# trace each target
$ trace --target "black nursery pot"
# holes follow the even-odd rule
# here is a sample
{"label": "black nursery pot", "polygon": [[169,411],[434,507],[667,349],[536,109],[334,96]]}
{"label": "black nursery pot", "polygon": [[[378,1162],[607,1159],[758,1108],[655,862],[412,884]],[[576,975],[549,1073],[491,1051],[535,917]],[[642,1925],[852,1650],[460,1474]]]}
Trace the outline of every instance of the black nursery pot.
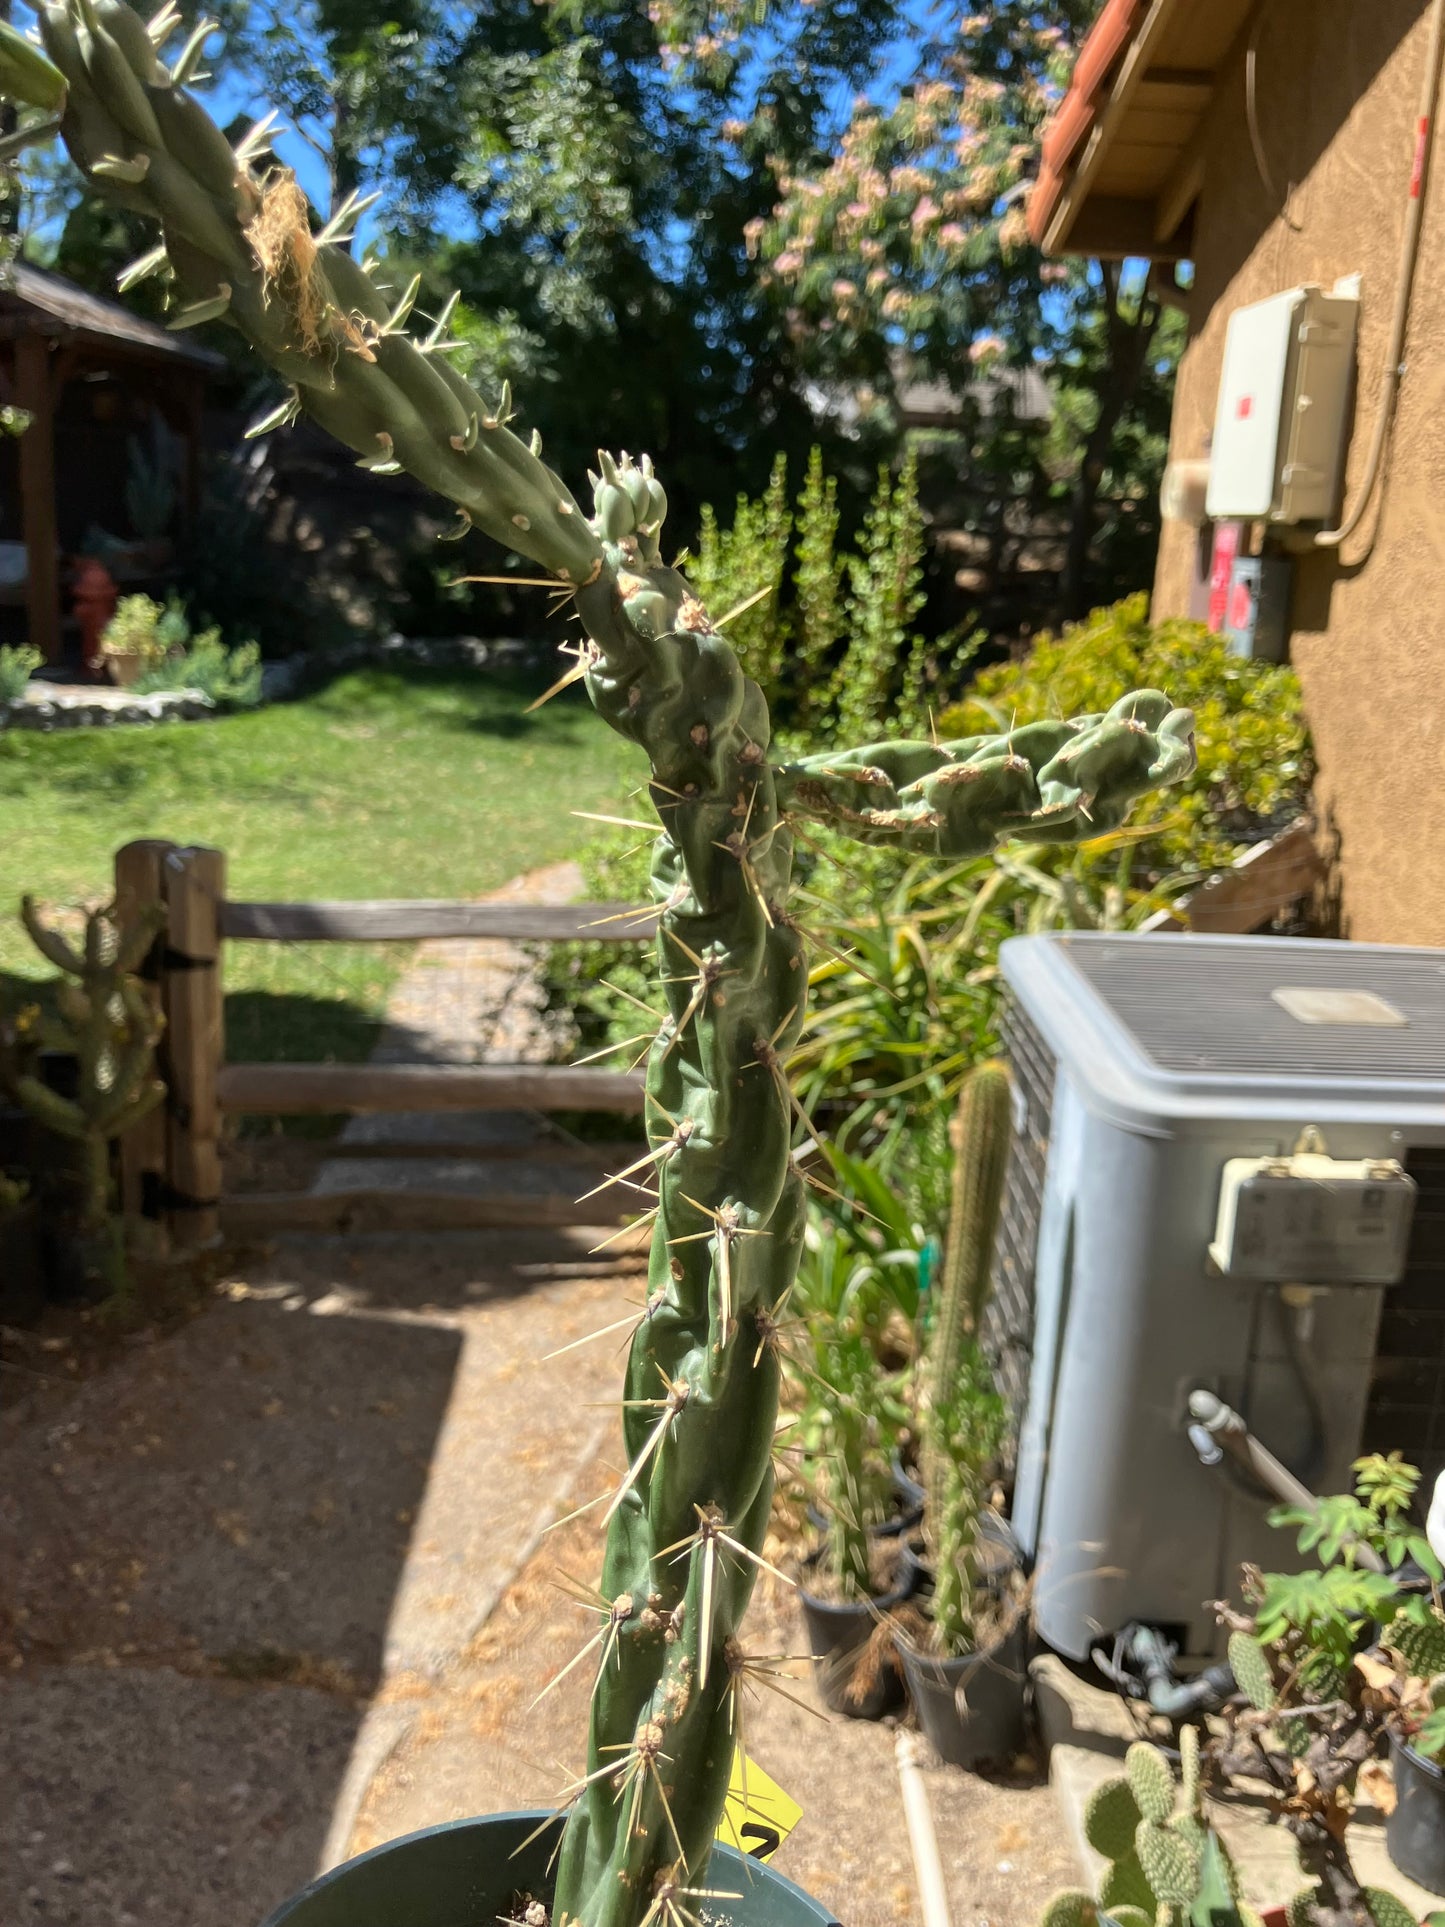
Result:
{"label": "black nursery pot", "polygon": [[[263,1927],[482,1927],[521,1913],[519,1904],[538,1899],[551,1908],[554,1858],[563,1821],[544,1812],[520,1812],[456,1821],[399,1838],[337,1867],[282,1904],[268,1918]],[[746,1927],[838,1927],[829,1911],[772,1869],[720,1844],[714,1851],[707,1886],[741,1897],[709,1904],[709,1917]]]}
{"label": "black nursery pot", "polygon": [[[799,1585],[799,1597],[808,1631],[815,1683],[824,1702],[831,1711],[852,1718],[875,1720],[902,1709],[907,1700],[903,1680],[893,1661],[892,1649],[881,1640],[872,1647],[873,1677],[865,1679],[861,1669],[881,1618],[906,1601],[917,1587],[919,1572],[916,1562],[905,1562],[901,1567],[899,1582],[890,1593],[859,1603],[833,1603],[822,1600]],[[816,1565],[817,1554],[807,1564]]]}
{"label": "black nursery pot", "polygon": [[1445,1895],[1445,1767],[1420,1755],[1391,1732],[1390,1743],[1396,1803],[1385,1824],[1386,1847],[1393,1864],[1403,1874],[1434,1894]]}
{"label": "black nursery pot", "polygon": [[1025,1739],[1025,1629],[1022,1618],[986,1649],[948,1660],[918,1650],[900,1637],[895,1641],[903,1666],[908,1692],[926,1737],[946,1763],[963,1766],[1010,1758],[1022,1749]]}

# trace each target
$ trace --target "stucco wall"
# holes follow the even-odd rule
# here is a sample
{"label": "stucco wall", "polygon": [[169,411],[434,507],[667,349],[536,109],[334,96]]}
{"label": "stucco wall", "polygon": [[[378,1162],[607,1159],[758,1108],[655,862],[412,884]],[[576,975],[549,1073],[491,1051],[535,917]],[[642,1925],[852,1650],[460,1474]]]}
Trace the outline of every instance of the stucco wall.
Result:
{"label": "stucco wall", "polygon": [[[1408,363],[1382,497],[1338,557],[1317,551],[1296,563],[1291,657],[1301,677],[1320,762],[1318,801],[1327,831],[1337,839],[1344,933],[1361,940],[1445,945],[1445,142],[1436,144],[1408,337]],[[1257,64],[1258,119],[1275,195],[1262,182],[1246,129],[1243,55],[1218,89],[1206,129],[1206,184],[1197,212],[1193,335],[1179,374],[1170,453],[1177,459],[1202,455],[1212,426],[1227,317],[1237,307],[1299,284],[1363,275],[1358,386],[1345,496],[1352,501],[1373,428],[1397,277],[1428,28],[1428,0],[1264,0]],[[1165,523],[1154,604],[1161,615],[1187,611],[1195,556],[1194,531]]]}

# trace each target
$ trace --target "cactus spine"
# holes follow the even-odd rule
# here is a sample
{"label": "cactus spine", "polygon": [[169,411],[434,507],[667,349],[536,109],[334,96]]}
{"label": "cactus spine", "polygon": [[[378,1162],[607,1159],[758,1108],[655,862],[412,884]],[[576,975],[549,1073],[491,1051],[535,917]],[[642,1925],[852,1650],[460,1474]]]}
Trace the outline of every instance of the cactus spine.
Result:
{"label": "cactus spine", "polygon": [[168,74],[125,0],[47,0],[41,34],[64,88],[63,138],[93,186],[159,221],[178,299],[172,326],[224,315],[294,387],[296,402],[380,473],[404,468],[458,506],[465,519],[538,563],[572,594],[586,634],[579,670],[602,717],[646,752],[661,830],[651,874],[662,912],[657,951],[666,1011],[649,1058],[646,1121],[659,1190],[647,1305],[629,1352],[623,1420],[629,1466],[610,1506],[602,1586],[611,1612],[592,1710],[588,1753],[562,1848],[553,1914],[594,1927],[680,1926],[707,1858],[727,1788],[744,1660],[737,1638],[767,1524],[779,1375],[773,1314],[795,1271],[804,1214],[784,1065],[802,1024],[807,974],[801,940],[786,911],[793,847],[783,807],[820,814],[865,839],[956,854],[1015,832],[1055,838],[1091,835],[1121,818],[1133,796],[1192,767],[1191,719],[1155,691],[1128,698],[1106,717],[1037,725],[1008,737],[891,746],[832,758],[773,768],[767,704],[680,575],[662,565],[658,539],[667,502],[648,464],[601,456],[590,520],[536,451],[509,432],[510,392],[488,407],[444,359],[444,316],[420,343],[406,329],[412,289],[392,305],[353,258],[311,231],[303,198],[284,170],[260,180],[226,141],[184,87],[190,48]]}
{"label": "cactus spine", "polygon": [[1001,1062],[978,1065],[965,1081],[950,1129],[955,1155],[950,1213],[938,1306],[927,1357],[928,1390],[923,1415],[923,1469],[927,1500],[925,1530],[935,1563],[934,1637],[945,1653],[961,1653],[971,1644],[974,1596],[978,1578],[978,1533],[988,1468],[1002,1441],[1003,1412],[975,1338],[989,1291],[1010,1143],[1010,1082]]}

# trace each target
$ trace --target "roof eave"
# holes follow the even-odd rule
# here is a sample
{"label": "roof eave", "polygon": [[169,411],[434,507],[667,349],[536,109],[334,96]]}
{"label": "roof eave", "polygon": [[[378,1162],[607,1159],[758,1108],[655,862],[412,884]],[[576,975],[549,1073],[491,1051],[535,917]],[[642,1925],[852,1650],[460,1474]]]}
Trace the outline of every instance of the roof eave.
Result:
{"label": "roof eave", "polygon": [[[1193,247],[1193,210],[1202,184],[1203,164],[1198,135],[1223,73],[1227,71],[1251,10],[1250,0],[1214,0],[1221,30],[1219,51],[1208,68],[1183,70],[1168,63],[1178,59],[1178,27],[1192,25],[1183,0],[1150,0],[1121,56],[1089,102],[1092,124],[1076,152],[1060,158],[1058,174],[1046,164],[1037,189],[1041,202],[1032,226],[1037,244],[1049,255],[1086,255],[1102,258],[1144,257],[1167,263],[1189,258]],[[1128,139],[1126,122],[1144,87],[1167,102],[1168,111],[1179,116],[1182,135],[1167,176],[1151,187],[1149,199],[1095,191],[1116,139]],[[1159,112],[1151,98],[1145,101],[1152,116]]]}

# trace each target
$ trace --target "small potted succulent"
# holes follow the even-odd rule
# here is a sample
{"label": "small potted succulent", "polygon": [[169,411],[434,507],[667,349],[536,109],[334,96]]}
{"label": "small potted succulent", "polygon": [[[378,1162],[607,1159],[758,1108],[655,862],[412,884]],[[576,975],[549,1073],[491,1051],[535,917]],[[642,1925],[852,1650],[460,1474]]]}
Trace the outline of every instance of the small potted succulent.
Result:
{"label": "small potted succulent", "polygon": [[142,593],[122,597],[101,635],[99,654],[112,681],[122,688],[133,688],[144,676],[158,668],[177,647],[183,647],[188,633],[183,614],[174,606],[163,609],[152,598]]}
{"label": "small potted succulent", "polygon": [[1009,1147],[1010,1084],[1003,1065],[990,1062],[976,1067],[965,1082],[951,1130],[955,1149],[954,1183],[938,1307],[927,1355],[927,1393],[923,1411],[924,1531],[932,1593],[914,1638],[903,1624],[896,1635],[909,1691],[924,1731],[943,1760],[960,1765],[1009,1757],[1024,1744],[1025,1620],[1017,1561],[1005,1524],[990,1504],[990,1491],[1007,1434],[1007,1416],[978,1341],[979,1326],[987,1297]]}
{"label": "small potted succulent", "polygon": [[50,1012],[32,1004],[0,1023],[0,1087],[62,1151],[47,1187],[43,1248],[52,1290],[59,1296],[101,1297],[124,1281],[125,1257],[119,1224],[111,1215],[111,1146],[165,1097],[165,1088],[156,1075],[155,1052],[162,1024],[135,974],[157,935],[158,911],[123,922],[115,904],[88,912],[78,944],[43,919],[33,899],[22,899],[21,921],[40,954],[59,971]]}

